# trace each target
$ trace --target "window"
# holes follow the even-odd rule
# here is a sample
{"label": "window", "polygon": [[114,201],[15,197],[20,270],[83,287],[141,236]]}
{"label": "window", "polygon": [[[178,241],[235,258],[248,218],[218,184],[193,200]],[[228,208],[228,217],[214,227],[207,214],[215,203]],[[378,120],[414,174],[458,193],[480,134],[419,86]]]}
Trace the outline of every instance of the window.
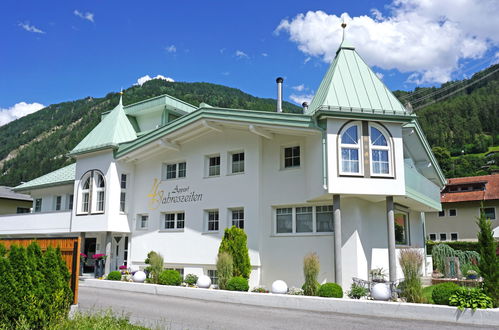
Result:
{"label": "window", "polygon": [[434,233],[430,233],[429,236],[429,240],[434,241],[436,241],[437,237],[438,236]]}
{"label": "window", "polygon": [[360,137],[360,124],[353,124],[348,126],[347,126],[340,136],[340,152],[341,156],[340,173],[343,174],[361,174],[361,165],[359,161],[359,158],[361,154]]}
{"label": "window", "polygon": [[391,171],[390,160],[390,145],[388,141],[387,135],[384,134],[381,127],[370,126],[370,141],[371,163],[371,171],[372,175],[390,175]]}
{"label": "window", "polygon": [[42,206],[42,200],[41,198],[37,198],[36,200],[35,198],[35,203],[34,212],[41,212]]}
{"label": "window", "polygon": [[218,154],[217,156],[213,156],[208,158],[208,176],[219,176],[220,174],[220,157]]}
{"label": "window", "polygon": [[30,208],[21,207],[17,207],[16,213],[20,214],[23,213],[30,213]]}
{"label": "window", "polygon": [[395,224],[395,238],[396,244],[401,245],[409,245],[409,228],[408,213],[400,211],[396,211],[394,216]]}
{"label": "window", "polygon": [[78,194],[79,201],[77,205],[77,214],[99,213],[103,213],[105,208],[105,179],[103,174],[99,171],[95,170],[91,170],[84,174],[80,181],[80,185],[79,189]]}
{"label": "window", "polygon": [[232,153],[231,156],[231,173],[235,174],[238,173],[243,173],[245,169],[244,163],[245,157],[244,151],[239,153]]}
{"label": "window", "polygon": [[164,164],[163,167],[163,180],[170,180],[180,178],[185,178],[186,176],[186,162],[180,162],[178,163]]}
{"label": "window", "polygon": [[439,217],[445,217],[445,210],[441,210],[443,211],[439,211],[438,214]]}
{"label": "window", "polygon": [[232,210],[232,226],[235,226],[241,229],[244,229],[244,210],[242,209],[235,209],[237,210]]}
{"label": "window", "polygon": [[147,229],[148,227],[148,215],[138,215],[137,218],[137,229]]}
{"label": "window", "polygon": [[495,220],[496,218],[495,211],[495,207],[486,207],[482,209],[485,215],[485,217],[491,220]]}
{"label": "window", "polygon": [[333,209],[332,205],[327,205],[329,206],[317,206],[316,208],[317,228],[317,232],[332,232],[333,230]]}
{"label": "window", "polygon": [[440,233],[439,236],[439,240],[442,241],[447,241],[447,234],[445,233]]}
{"label": "window", "polygon": [[212,285],[218,285],[218,275],[216,270],[209,269],[211,270],[207,270],[207,276],[210,277]]}
{"label": "window", "polygon": [[449,209],[449,216],[456,216],[457,214],[457,210],[455,209]]}
{"label": "window", "polygon": [[121,178],[120,185],[121,189],[120,196],[120,212],[126,212],[126,197],[127,179],[127,175],[125,174],[121,174]]}
{"label": "window", "polygon": [[458,239],[458,233],[451,233],[450,235],[451,241],[457,241]]}
{"label": "window", "polygon": [[104,212],[104,208],[105,188],[104,177],[101,173],[96,173],[95,178],[96,176],[96,186],[97,200],[97,204],[96,211],[99,212]]}
{"label": "window", "polygon": [[313,232],[313,224],[312,211],[312,207],[297,207],[296,210],[296,231],[297,233],[308,232]]}
{"label": "window", "polygon": [[127,175],[125,174],[121,174],[121,179],[120,183],[121,189],[126,189],[127,187]]}
{"label": "window", "polygon": [[276,208],[276,215],[275,234],[298,234],[321,233],[329,233],[333,232],[333,209],[332,205],[327,205],[323,206],[306,206],[291,208]]}
{"label": "window", "polygon": [[294,146],[292,147],[288,147],[284,148],[284,168],[289,168],[300,167],[300,146]]}
{"label": "window", "polygon": [[61,210],[62,206],[62,196],[56,196],[55,203],[55,210]]}
{"label": "window", "polygon": [[73,202],[74,198],[73,194],[70,194],[68,197],[68,209],[71,210],[73,209]]}
{"label": "window", "polygon": [[90,205],[89,200],[90,196],[91,176],[91,172],[85,179],[83,183],[82,190],[82,200],[81,211],[87,214],[90,210]]}
{"label": "window", "polygon": [[210,231],[218,231],[219,229],[219,211],[217,210],[209,210],[211,211],[207,211],[207,230]]}
{"label": "window", "polygon": [[178,177],[181,178],[185,178],[186,176],[186,162],[182,162],[178,164]]}
{"label": "window", "polygon": [[163,229],[165,230],[182,229],[184,228],[185,220],[185,213],[181,212],[177,212],[179,213],[166,213],[162,216],[164,216]]}

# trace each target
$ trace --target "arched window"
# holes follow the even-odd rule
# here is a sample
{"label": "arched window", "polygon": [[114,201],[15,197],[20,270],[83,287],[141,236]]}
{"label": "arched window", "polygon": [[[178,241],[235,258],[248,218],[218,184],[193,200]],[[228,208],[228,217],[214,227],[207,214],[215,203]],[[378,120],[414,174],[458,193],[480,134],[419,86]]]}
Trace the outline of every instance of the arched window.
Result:
{"label": "arched window", "polygon": [[354,123],[345,127],[342,131],[340,135],[340,153],[341,157],[340,164],[340,174],[362,174],[362,164],[360,161],[361,152],[360,125],[359,123]]}
{"label": "arched window", "polygon": [[392,170],[391,151],[389,135],[385,131],[382,127],[377,125],[371,124],[370,127],[370,140],[371,167],[371,171],[372,175],[376,175],[387,176],[391,175]]}
{"label": "arched window", "polygon": [[85,173],[82,177],[80,181],[80,186],[78,194],[79,201],[77,209],[77,214],[81,214],[100,213],[104,212],[105,206],[105,179],[103,175],[100,171],[92,170]]}

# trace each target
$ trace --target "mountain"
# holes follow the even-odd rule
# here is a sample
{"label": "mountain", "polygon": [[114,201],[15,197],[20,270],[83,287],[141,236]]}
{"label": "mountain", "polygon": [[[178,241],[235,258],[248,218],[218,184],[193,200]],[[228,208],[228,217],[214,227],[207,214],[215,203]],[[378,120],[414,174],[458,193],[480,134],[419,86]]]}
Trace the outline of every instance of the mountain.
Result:
{"label": "mountain", "polygon": [[[499,145],[499,65],[494,65],[466,80],[449,82],[438,88],[418,88],[412,92],[398,91],[393,92],[405,105],[409,101],[416,111],[424,131],[447,177],[478,175],[493,168],[483,154],[488,148]],[[51,105],[37,112],[14,121],[0,128],[0,185],[14,186],[64,166],[74,161],[64,156],[98,124],[102,112],[112,109],[118,102],[119,94],[110,92],[105,97],[97,98],[89,97],[79,100]],[[213,106],[268,111],[275,111],[275,100],[255,97],[233,88],[209,83],[170,82],[163,80],[151,80],[140,86],[133,86],[124,91],[123,101],[125,105],[160,95],[167,94],[195,105],[205,102]],[[288,102],[283,102],[284,112],[301,112],[301,108]],[[423,108],[418,108],[427,102],[436,102]],[[499,160],[491,159],[498,165]]]}
{"label": "mountain", "polygon": [[[74,161],[64,156],[71,150],[98,124],[102,113],[111,109],[118,103],[119,93],[109,93],[105,97],[99,98],[88,97],[80,100],[51,105],[39,111],[9,123],[0,128],[0,185],[14,186],[69,164]],[[213,106],[246,109],[256,109],[264,111],[275,111],[276,100],[255,97],[234,88],[208,83],[169,82],[164,80],[155,79],[147,82],[140,86],[133,86],[124,91],[123,102],[126,105],[160,95],[167,94],[195,105],[205,102]],[[288,102],[283,102],[283,112],[301,112],[301,108]]]}

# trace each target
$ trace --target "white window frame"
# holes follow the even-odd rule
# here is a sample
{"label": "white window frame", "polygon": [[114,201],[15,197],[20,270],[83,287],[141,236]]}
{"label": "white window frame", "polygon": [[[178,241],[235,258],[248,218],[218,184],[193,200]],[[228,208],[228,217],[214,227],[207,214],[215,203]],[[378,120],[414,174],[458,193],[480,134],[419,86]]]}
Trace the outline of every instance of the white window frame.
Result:
{"label": "white window frame", "polygon": [[[136,229],[139,230],[145,230],[149,229],[149,219],[150,221],[149,214],[137,214],[136,219]],[[145,226],[143,226],[143,217],[146,217],[145,224]]]}
{"label": "white window frame", "polygon": [[[322,204],[314,205],[307,204],[303,205],[281,206],[273,206],[273,236],[300,236],[323,235],[334,235],[334,222],[331,226],[331,231],[317,231],[317,207],[329,207],[330,205],[326,204]],[[308,207],[312,207],[312,232],[297,232],[297,208],[305,208]],[[278,232],[277,223],[278,209],[291,209],[291,220],[292,228],[291,232]],[[331,215],[333,218],[333,211],[331,205]]]}
{"label": "white window frame", "polygon": [[[91,193],[93,185],[92,180],[92,171],[89,171],[83,175],[80,181],[80,185],[78,194],[79,196],[79,201],[77,205],[77,214],[90,214],[91,210]],[[84,188],[87,181],[88,181],[88,188]]]}
{"label": "white window frame", "polygon": [[[95,199],[93,202],[94,209],[93,207],[92,213],[104,213],[106,205],[106,179],[104,175],[99,171],[93,171],[94,189],[93,189],[95,193],[93,194]],[[103,177],[102,178],[103,187],[99,186],[99,177]],[[102,210],[100,207],[99,203],[102,203]],[[102,193],[102,200],[100,200],[100,197]]]}
{"label": "white window frame", "polygon": [[63,202],[62,195],[57,195],[54,200],[55,204],[54,206],[54,210],[59,211],[61,211],[63,206]]}
{"label": "white window frame", "polygon": [[[160,219],[161,223],[161,230],[164,231],[184,231],[185,225],[185,212],[183,211],[176,211],[174,212],[167,212],[161,213]],[[172,228],[166,228],[166,216],[169,215],[173,215],[173,223],[174,227]],[[180,222],[182,222],[182,226],[180,228],[179,225]]]}
{"label": "white window frame", "polygon": [[[242,150],[237,150],[239,151],[235,151],[229,152],[228,156],[229,162],[228,160],[229,166],[229,170],[228,172],[233,175],[242,174],[246,173],[245,172],[246,166],[245,161],[246,163],[246,155],[244,151]],[[239,161],[240,163],[242,162],[242,171],[240,171],[234,172],[234,162],[233,157],[236,155],[240,155],[238,154],[242,154],[244,159],[241,161]]]}
{"label": "white window frame", "polygon": [[[213,154],[209,155],[206,155],[205,158],[205,177],[220,177],[222,173],[221,174],[222,163],[222,159],[221,154]],[[214,167],[218,166],[218,174],[210,175],[210,170],[211,166],[210,165],[210,161],[212,158],[216,158],[217,156],[219,159],[219,164],[217,165],[213,165]]]}
{"label": "white window frame", "polygon": [[120,176],[120,202],[119,209],[120,213],[126,213],[127,211],[127,197],[128,179],[129,175],[126,173],[122,173]]}
{"label": "white window frame", "polygon": [[[490,218],[491,221],[493,221],[497,219],[497,212],[496,207],[492,206],[485,206],[484,205],[483,210],[485,214],[485,209],[493,209],[494,211],[494,218]],[[479,212],[478,216],[482,215],[480,214],[482,209],[483,208],[479,208]]]}
{"label": "white window frame", "polygon": [[[452,232],[448,235],[450,236],[450,241],[459,241],[459,233],[457,232]],[[454,234],[456,235],[456,239],[454,240],[452,239],[452,235]]]}
{"label": "white window frame", "polygon": [[[218,233],[220,230],[221,225],[220,218],[220,210],[218,209],[206,209],[208,210],[204,210],[205,226],[205,232],[208,233]],[[210,225],[210,214],[211,213],[213,212],[217,212],[218,216],[216,220],[216,222],[216,223],[218,223],[217,229],[213,229],[211,230],[209,229]],[[215,222],[215,221],[211,221],[211,222],[215,223]]]}
{"label": "white window frame", "polygon": [[408,210],[406,210],[399,208],[395,208],[394,215],[395,215],[400,213],[405,215],[406,217],[404,227],[406,238],[406,242],[404,243],[399,243],[395,242],[397,247],[398,246],[410,246],[411,242],[411,238],[410,221],[410,214]]}
{"label": "white window frame", "polygon": [[[106,178],[104,174],[100,171],[95,169],[86,172],[81,178],[79,183],[77,204],[76,215],[101,214],[105,213],[107,195],[106,191],[107,187]],[[104,194],[103,195],[102,202],[102,209],[99,209],[98,201],[99,202],[100,193]],[[103,177],[102,178],[103,187],[98,186],[98,182],[99,176]],[[88,188],[84,188],[84,186],[88,179],[89,184]],[[87,196],[88,203],[85,202],[86,198],[84,197]]]}
{"label": "white window frame", "polygon": [[[428,239],[432,241],[437,241],[437,233],[429,233],[428,235]],[[435,235],[435,239],[431,239],[431,235]]]}
{"label": "white window frame", "polygon": [[42,211],[42,207],[43,199],[41,198],[36,198],[34,201],[34,212],[38,213]]}
{"label": "white window frame", "polygon": [[[210,279],[212,283],[212,285],[217,285],[218,287],[218,277],[217,270],[215,269],[207,269],[206,272],[206,276],[210,277]],[[216,279],[215,281],[213,280],[214,278]],[[212,272],[211,276],[210,273],[210,272]]]}
{"label": "white window frame", "polygon": [[[244,230],[246,222],[246,214],[244,208],[240,207],[238,208],[231,208],[230,211],[229,227],[236,226],[236,227]],[[236,214],[241,214],[238,212],[242,212],[242,218],[233,219]],[[242,223],[242,227],[241,228],[240,223]],[[237,225],[233,223],[235,222],[238,224]]]}
{"label": "white window frame", "polygon": [[[185,161],[179,161],[175,162],[163,163],[162,168],[162,176],[161,176],[163,181],[177,180],[186,178],[187,172],[187,162]],[[168,178],[168,172],[169,174],[168,167],[175,166],[175,170],[173,172],[175,176],[170,178]],[[184,164],[183,176],[180,176],[181,172],[180,167],[181,164]]]}
{"label": "white window frame", "polygon": [[[302,168],[303,164],[304,157],[303,156],[303,146],[299,143],[294,142],[296,143],[289,143],[285,145],[281,146],[281,157],[280,155],[281,161],[281,169],[283,170],[287,170],[298,169]],[[299,148],[299,165],[295,165],[286,167],[285,161],[286,159],[286,154],[285,156],[286,149],[293,148],[297,148],[295,147]],[[296,157],[292,155],[292,159]]]}
{"label": "white window frame", "polygon": [[[457,213],[457,209],[453,208],[455,209],[449,209],[448,212],[448,216],[451,217],[456,217],[458,212]],[[455,214],[453,215],[452,216],[451,211],[455,211]]]}
{"label": "white window frame", "polygon": [[66,198],[67,209],[70,210],[72,210],[74,205],[74,195],[72,194],[68,194]]}
{"label": "white window frame", "polygon": [[[371,177],[393,177],[393,155],[392,157],[393,151],[392,140],[390,135],[385,128],[380,125],[375,123],[369,122],[368,126],[369,136],[369,158]],[[373,150],[378,150],[387,151],[388,155],[388,167],[389,173],[374,173],[373,168],[374,161],[373,160]],[[375,128],[383,135],[387,142],[387,146],[376,146],[372,144],[371,128]]]}
{"label": "white window frame", "polygon": [[[446,233],[438,233],[438,240],[444,242],[448,241],[448,234]],[[441,239],[441,235],[446,235],[446,239],[444,240]]]}
{"label": "white window frame", "polygon": [[[442,209],[442,211],[437,212],[437,217],[440,217],[441,218],[446,216],[446,210],[444,209]],[[443,212],[442,216],[441,214],[440,216],[440,212]]]}
{"label": "white window frame", "polygon": [[[342,127],[338,135],[338,172],[340,175],[355,176],[364,176],[363,146],[362,139],[362,123],[359,121],[354,121]],[[348,149],[354,149],[358,151],[359,172],[353,172],[343,171],[343,163],[342,152],[343,148]],[[342,143],[342,137],[345,132],[353,126],[357,128],[357,145],[353,144]]]}

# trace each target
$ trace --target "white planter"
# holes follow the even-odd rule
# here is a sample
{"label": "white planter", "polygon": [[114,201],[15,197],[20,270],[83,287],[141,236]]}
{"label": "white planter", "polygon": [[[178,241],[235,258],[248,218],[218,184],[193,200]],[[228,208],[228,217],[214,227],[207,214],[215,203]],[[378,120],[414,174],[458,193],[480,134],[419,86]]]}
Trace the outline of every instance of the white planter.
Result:
{"label": "white planter", "polygon": [[143,283],[145,281],[146,277],[146,276],[145,272],[141,271],[136,271],[138,272],[135,272],[132,278],[132,279],[134,282]]}
{"label": "white planter", "polygon": [[288,290],[288,286],[287,285],[284,281],[280,280],[277,280],[272,283],[271,292],[275,294],[286,294]]}
{"label": "white planter", "polygon": [[371,295],[375,300],[379,300],[386,301],[390,299],[391,295],[391,291],[389,285],[385,283],[379,283],[374,285],[371,289]]}
{"label": "white planter", "polygon": [[200,288],[209,288],[211,285],[211,281],[210,277],[209,277],[205,275],[200,275],[198,279],[196,285]]}

